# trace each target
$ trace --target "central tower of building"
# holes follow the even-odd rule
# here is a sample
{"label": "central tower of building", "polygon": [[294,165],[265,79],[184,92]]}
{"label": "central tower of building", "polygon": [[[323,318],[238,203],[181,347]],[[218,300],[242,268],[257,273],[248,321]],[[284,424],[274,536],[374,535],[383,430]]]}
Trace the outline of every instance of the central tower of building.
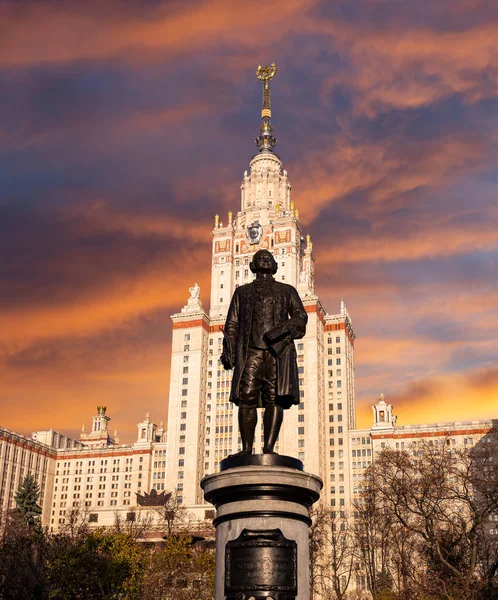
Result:
{"label": "central tower of building", "polygon": [[[260,134],[256,140],[258,152],[251,160],[241,183],[240,210],[234,215],[230,211],[224,224],[216,214],[212,236],[211,290],[209,315],[203,309],[197,285],[190,289],[191,296],[181,312],[174,314],[169,405],[166,485],[169,490],[177,490],[179,499],[190,509],[205,509],[199,484],[203,476],[218,471],[220,460],[240,450],[236,412],[229,399],[232,372],[224,370],[219,360],[222,349],[222,329],[234,289],[254,279],[248,265],[258,249],[269,249],[279,265],[275,278],[297,288],[309,317],[305,338],[297,341],[301,404],[286,411],[276,451],[303,460],[306,471],[319,475],[326,483],[321,499],[342,507],[349,497],[348,448],[348,431],[355,428],[354,377],[354,335],[350,318],[342,301],[339,314],[327,315],[315,291],[313,246],[309,235],[304,234],[299,219],[299,212],[291,199],[291,185],[281,160],[274,151],[276,144],[271,121],[270,82],[277,70],[273,65],[256,70],[263,87]],[[262,451],[262,419],[260,419],[254,445],[256,454]]]}

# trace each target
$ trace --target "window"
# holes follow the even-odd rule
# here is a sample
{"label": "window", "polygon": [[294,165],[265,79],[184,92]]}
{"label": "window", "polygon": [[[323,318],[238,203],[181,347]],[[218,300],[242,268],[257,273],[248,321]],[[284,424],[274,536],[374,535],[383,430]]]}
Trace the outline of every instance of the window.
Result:
{"label": "window", "polygon": [[336,354],[340,354],[341,350],[340,347],[336,347]]}
{"label": "window", "polygon": [[298,435],[304,435],[304,431],[305,433],[304,427],[298,427]]}
{"label": "window", "polygon": [[187,378],[183,378],[182,383],[182,385],[188,385],[188,376]]}
{"label": "window", "polygon": [[337,358],[336,361],[336,365],[341,365],[341,358]]}
{"label": "window", "polygon": [[298,417],[298,422],[304,422],[304,414],[299,414]]}
{"label": "window", "polygon": [[298,369],[298,373],[300,374],[304,374],[304,366],[299,366]]}
{"label": "window", "polygon": [[304,344],[302,343],[298,343],[298,351],[302,351],[304,348]]}
{"label": "window", "polygon": [[184,345],[184,351],[187,352],[188,352],[190,348],[188,344],[186,345]]}
{"label": "window", "polygon": [[335,341],[337,342],[335,343],[340,343],[340,338],[341,337],[337,336]]}
{"label": "window", "polygon": [[185,341],[189,341],[190,339],[190,334],[188,333],[184,335],[184,339]]}

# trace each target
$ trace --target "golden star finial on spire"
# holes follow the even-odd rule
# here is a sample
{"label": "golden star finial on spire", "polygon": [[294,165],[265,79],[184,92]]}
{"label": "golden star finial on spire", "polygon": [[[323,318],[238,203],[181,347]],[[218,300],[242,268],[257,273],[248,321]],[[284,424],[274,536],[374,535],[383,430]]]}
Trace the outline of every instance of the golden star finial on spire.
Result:
{"label": "golden star finial on spire", "polygon": [[271,123],[271,110],[270,87],[270,81],[275,75],[277,71],[276,63],[271,63],[271,65],[263,67],[259,64],[256,74],[257,78],[263,83],[263,93],[261,117],[262,121],[260,129],[260,134],[256,141],[260,152],[268,151],[272,151],[277,142],[277,141],[273,136],[273,129]]}

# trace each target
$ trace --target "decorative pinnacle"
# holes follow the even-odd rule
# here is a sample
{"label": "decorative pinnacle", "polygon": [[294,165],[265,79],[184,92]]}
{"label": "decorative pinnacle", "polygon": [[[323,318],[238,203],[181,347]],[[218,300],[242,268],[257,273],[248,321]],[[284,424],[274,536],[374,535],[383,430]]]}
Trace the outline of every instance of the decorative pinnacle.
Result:
{"label": "decorative pinnacle", "polygon": [[260,128],[260,136],[255,140],[260,152],[272,152],[278,141],[273,136],[273,128],[271,122],[271,109],[270,86],[270,80],[276,75],[277,68],[274,62],[269,66],[258,66],[256,73],[257,78],[262,82],[263,86],[262,107],[261,116],[262,122]]}

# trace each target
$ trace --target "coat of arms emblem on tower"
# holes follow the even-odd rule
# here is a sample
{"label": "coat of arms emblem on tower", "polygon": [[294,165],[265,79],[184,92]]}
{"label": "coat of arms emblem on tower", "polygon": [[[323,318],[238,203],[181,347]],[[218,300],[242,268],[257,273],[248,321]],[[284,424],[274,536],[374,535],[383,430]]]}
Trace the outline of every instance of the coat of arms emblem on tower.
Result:
{"label": "coat of arms emblem on tower", "polygon": [[257,244],[260,242],[263,232],[262,227],[258,221],[254,221],[254,222],[250,224],[247,228],[246,236],[250,244]]}

